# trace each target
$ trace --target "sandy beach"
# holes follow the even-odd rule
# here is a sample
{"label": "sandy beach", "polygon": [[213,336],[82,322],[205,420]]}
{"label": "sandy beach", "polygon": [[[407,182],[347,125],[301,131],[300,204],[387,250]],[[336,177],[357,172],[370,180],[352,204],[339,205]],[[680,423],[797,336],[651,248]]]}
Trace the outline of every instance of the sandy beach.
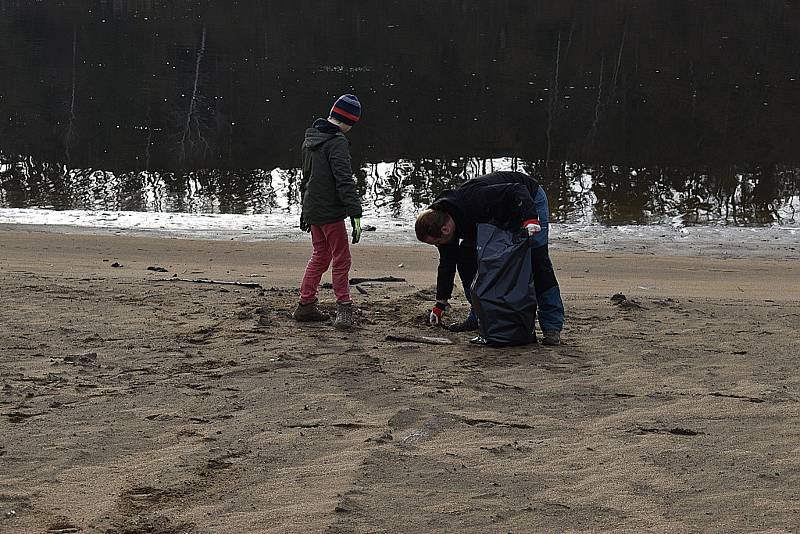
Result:
{"label": "sandy beach", "polygon": [[[798,250],[760,255],[756,245],[736,257],[655,254],[634,244],[624,250],[587,252],[555,243],[551,253],[564,296],[567,317],[562,346],[495,349],[469,345],[469,334],[453,334],[424,324],[435,281],[436,253],[434,247],[362,245],[353,247],[355,278],[402,277],[406,282],[364,282],[353,288],[357,328],[344,334],[328,324],[299,325],[289,318],[311,243],[278,241],[245,242],[76,234],[0,225],[0,532],[226,533],[297,532],[797,532],[800,526],[800,380],[797,370],[800,285]],[[386,335],[445,337],[449,346],[388,340]],[[244,282],[257,287],[196,283],[174,279]],[[454,319],[467,313],[463,294],[454,300]],[[335,308],[331,290],[321,289],[323,309]],[[616,292],[626,295],[621,305],[610,300]]]}

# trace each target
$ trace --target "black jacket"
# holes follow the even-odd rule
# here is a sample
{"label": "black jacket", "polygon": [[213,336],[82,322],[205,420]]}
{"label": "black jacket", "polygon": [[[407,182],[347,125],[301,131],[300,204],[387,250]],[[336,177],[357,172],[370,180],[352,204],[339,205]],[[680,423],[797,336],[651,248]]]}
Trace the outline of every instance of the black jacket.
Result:
{"label": "black jacket", "polygon": [[442,192],[432,204],[431,208],[445,210],[455,221],[455,238],[450,243],[438,246],[440,257],[437,279],[437,300],[447,300],[452,296],[453,284],[459,253],[459,240],[462,247],[475,247],[477,235],[477,225],[481,223],[491,223],[507,229],[520,228],[523,221],[539,218],[533,200],[540,186],[536,180],[526,174],[518,172],[494,172],[468,181],[455,189]]}
{"label": "black jacket", "polygon": [[318,119],[311,128],[307,128],[302,146],[302,176],[300,187],[302,202],[302,216],[308,224],[321,225],[340,221],[348,217],[361,217],[362,209],[352,172],[348,141],[338,127],[323,119]]}

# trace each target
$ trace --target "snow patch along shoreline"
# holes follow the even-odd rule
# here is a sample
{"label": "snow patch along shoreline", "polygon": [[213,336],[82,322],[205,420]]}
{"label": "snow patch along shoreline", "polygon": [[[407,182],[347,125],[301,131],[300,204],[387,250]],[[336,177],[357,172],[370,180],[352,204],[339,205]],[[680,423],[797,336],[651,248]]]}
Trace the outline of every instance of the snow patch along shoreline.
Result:
{"label": "snow patch along shoreline", "polygon": [[[558,250],[595,252],[619,252],[658,255],[703,256],[731,258],[800,259],[800,227],[790,226],[743,227],[718,225],[686,226],[680,224],[603,226],[595,224],[553,223],[551,227],[551,249]],[[290,213],[277,213],[262,215],[213,214],[190,214],[184,213],[27,209],[0,208],[0,225],[13,230],[78,234],[117,235],[209,240],[262,241],[304,241],[308,236],[298,228],[298,217]],[[363,245],[408,245],[427,246],[417,242],[413,230],[413,219],[376,217],[365,214],[364,223],[377,227],[375,231],[363,233]]]}

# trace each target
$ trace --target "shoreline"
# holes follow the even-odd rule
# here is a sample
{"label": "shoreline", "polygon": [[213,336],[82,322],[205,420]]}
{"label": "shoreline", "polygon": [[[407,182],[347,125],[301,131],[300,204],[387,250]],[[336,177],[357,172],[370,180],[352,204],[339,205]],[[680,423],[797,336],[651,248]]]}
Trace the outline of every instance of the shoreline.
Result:
{"label": "shoreline", "polygon": [[[800,260],[800,227],[775,225],[763,227],[700,225],[635,225],[615,226],[551,223],[550,247],[553,251],[627,253],[639,255],[701,257],[732,259]],[[283,242],[304,243],[309,238],[295,226],[295,218],[289,215],[252,216],[234,215],[196,215],[172,213],[112,212],[49,212],[41,210],[26,210],[32,213],[20,216],[25,210],[0,209],[0,231],[78,235],[153,237],[192,240],[248,242]],[[378,225],[374,231],[365,231],[362,236],[363,245],[380,245],[426,247],[414,237],[413,220],[371,219],[365,218],[363,224]],[[41,224],[29,221],[43,214],[45,219],[57,216],[56,223]]]}

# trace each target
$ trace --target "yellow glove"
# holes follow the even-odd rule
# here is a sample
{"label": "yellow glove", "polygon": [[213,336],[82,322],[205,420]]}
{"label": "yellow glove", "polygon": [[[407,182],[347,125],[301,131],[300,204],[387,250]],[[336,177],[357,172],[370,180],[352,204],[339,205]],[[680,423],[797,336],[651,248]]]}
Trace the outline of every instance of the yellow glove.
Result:
{"label": "yellow glove", "polygon": [[359,242],[361,237],[362,232],[361,223],[361,219],[357,218],[351,217],[352,233],[352,243],[355,244]]}

